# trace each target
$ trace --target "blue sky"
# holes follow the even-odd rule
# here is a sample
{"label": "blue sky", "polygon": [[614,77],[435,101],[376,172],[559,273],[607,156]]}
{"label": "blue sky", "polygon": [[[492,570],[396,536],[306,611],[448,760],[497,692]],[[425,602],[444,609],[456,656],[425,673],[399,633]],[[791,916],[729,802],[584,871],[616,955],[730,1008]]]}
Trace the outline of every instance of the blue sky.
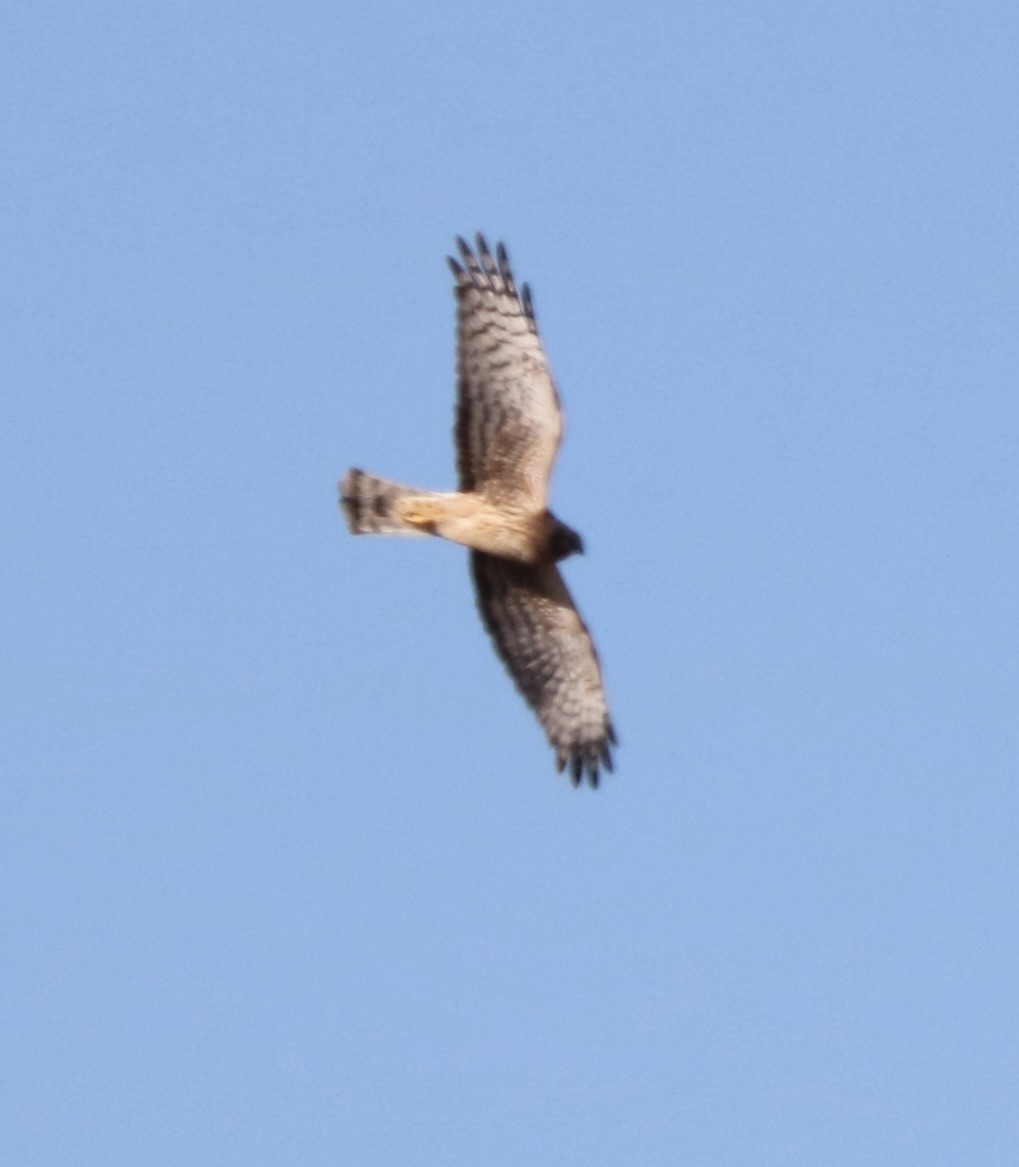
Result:
{"label": "blue sky", "polygon": [[[3,194],[0,482],[4,498],[0,782],[0,1160],[14,1165],[661,1165],[1013,1164],[1019,1139],[1017,658],[1019,10],[1007,3],[410,4],[21,4],[0,17]],[[520,279],[528,279],[569,417],[554,502],[588,547],[565,571],[599,644],[622,746],[601,791],[572,790],[493,655],[475,614],[462,549],[434,542],[350,539],[335,504],[335,482],[352,463],[422,485],[452,486],[453,302],[445,260],[455,233],[506,239]]]}

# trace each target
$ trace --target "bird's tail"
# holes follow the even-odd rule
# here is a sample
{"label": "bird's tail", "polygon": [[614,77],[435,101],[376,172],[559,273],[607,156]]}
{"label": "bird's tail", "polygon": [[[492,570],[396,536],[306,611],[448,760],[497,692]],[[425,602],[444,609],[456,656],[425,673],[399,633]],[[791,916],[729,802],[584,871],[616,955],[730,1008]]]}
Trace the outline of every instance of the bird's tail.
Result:
{"label": "bird's tail", "polygon": [[401,517],[395,505],[398,499],[436,497],[435,492],[423,491],[368,474],[356,468],[350,470],[340,484],[340,502],[352,534],[382,534],[419,535],[424,533],[419,526],[413,525]]}

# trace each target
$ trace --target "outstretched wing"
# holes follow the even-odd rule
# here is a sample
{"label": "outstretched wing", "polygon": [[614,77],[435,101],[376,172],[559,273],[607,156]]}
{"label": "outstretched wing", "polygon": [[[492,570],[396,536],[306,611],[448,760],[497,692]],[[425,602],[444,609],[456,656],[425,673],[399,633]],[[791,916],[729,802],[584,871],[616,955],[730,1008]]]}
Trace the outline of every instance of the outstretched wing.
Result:
{"label": "outstretched wing", "polygon": [[524,698],[536,713],[555,751],[558,771],[568,767],[575,786],[585,775],[592,786],[597,786],[600,766],[612,771],[611,745],[617,741],[608,710],[597,653],[590,634],[554,564],[532,565],[506,560],[475,551],[470,558],[480,614],[499,654]]}
{"label": "outstretched wing", "polygon": [[462,238],[457,240],[463,263],[449,259],[456,281],[458,335],[457,340],[458,395],[455,432],[460,490],[484,492],[495,500],[518,502],[527,509],[541,510],[547,506],[549,479],[562,434],[562,417],[555,386],[537,329],[528,285],[518,291],[504,246],[500,242],[493,257],[482,234],[477,235],[477,255]]}

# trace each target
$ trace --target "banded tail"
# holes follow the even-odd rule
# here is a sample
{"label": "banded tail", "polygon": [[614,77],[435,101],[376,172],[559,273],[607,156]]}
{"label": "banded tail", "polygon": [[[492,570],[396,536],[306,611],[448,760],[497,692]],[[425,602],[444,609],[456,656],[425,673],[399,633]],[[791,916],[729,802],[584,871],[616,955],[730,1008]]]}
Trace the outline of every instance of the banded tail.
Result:
{"label": "banded tail", "polygon": [[355,468],[350,470],[340,484],[340,502],[352,534],[379,534],[420,535],[424,533],[421,529],[407,522],[396,513],[395,504],[398,499],[413,497],[433,497],[435,492],[420,490],[369,474]]}

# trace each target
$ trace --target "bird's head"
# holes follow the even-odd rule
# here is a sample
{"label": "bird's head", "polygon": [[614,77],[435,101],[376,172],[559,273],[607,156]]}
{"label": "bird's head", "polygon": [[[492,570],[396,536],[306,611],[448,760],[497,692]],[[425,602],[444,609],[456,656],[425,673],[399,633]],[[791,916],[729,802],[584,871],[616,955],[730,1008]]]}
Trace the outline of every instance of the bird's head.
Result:
{"label": "bird's head", "polygon": [[549,541],[549,550],[553,561],[559,561],[573,554],[584,554],[584,548],[581,536],[573,529],[556,518]]}

